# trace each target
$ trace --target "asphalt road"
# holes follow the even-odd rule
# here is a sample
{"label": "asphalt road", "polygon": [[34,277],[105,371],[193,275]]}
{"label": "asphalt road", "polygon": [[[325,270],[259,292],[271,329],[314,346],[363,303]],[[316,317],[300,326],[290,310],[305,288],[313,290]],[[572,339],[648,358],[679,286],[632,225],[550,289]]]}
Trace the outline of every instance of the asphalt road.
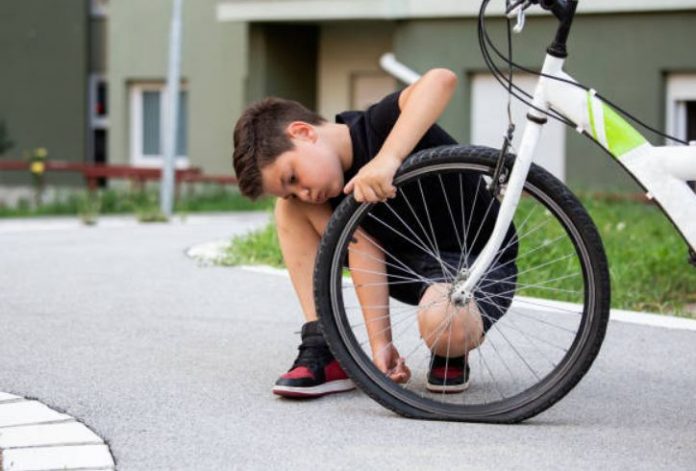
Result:
{"label": "asphalt road", "polygon": [[604,347],[591,371],[575,390],[552,409],[523,424],[511,426],[409,421],[392,414],[358,391],[311,401],[290,401],[272,396],[270,389],[277,376],[291,365],[299,337],[300,311],[287,278],[235,268],[202,266],[184,255],[185,249],[198,243],[225,238],[263,224],[265,214],[190,217],[186,224],[140,225],[115,219],[90,229],[61,219],[27,225],[0,220],[0,391],[32,397],[83,421],[109,443],[119,470],[336,469],[632,469],[696,469],[696,332],[611,322]]}

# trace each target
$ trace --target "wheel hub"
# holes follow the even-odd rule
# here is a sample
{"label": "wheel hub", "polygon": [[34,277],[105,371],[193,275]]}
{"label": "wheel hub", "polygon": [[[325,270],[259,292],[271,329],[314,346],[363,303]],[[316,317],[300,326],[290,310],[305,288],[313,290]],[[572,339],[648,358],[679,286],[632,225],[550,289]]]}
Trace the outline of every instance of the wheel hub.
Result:
{"label": "wheel hub", "polygon": [[462,285],[468,280],[470,274],[470,270],[464,267],[455,278],[449,291],[448,296],[452,304],[458,307],[463,307],[473,298],[473,292],[467,290],[462,293],[460,293]]}

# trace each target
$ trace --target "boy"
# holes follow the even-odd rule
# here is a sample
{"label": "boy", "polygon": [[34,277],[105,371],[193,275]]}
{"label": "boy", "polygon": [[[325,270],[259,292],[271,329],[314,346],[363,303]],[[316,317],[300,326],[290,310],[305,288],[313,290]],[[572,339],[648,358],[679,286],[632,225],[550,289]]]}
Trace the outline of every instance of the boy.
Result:
{"label": "boy", "polygon": [[[241,193],[253,200],[264,193],[279,196],[274,213],[282,253],[305,317],[299,355],[290,370],[279,378],[273,390],[278,395],[290,397],[312,397],[353,389],[353,385],[330,353],[320,332],[314,304],[312,278],[316,251],[331,213],[350,192],[358,202],[379,202],[396,197],[396,190],[392,183],[395,173],[404,159],[414,151],[457,142],[435,123],[452,97],[457,85],[457,76],[447,69],[433,69],[402,91],[393,93],[363,112],[350,111],[338,114],[335,123],[331,123],[295,102],[270,98],[248,107],[235,126],[233,159]],[[427,386],[432,391],[457,392],[464,390],[468,383],[467,353],[482,342],[485,330],[491,326],[488,319],[501,317],[509,303],[510,294],[501,304],[500,312],[482,314],[474,301],[459,309],[439,301],[449,285],[431,282],[419,288],[417,297],[405,301],[419,305],[418,322],[421,335],[433,355]],[[378,368],[396,382],[407,382],[412,374],[392,342],[387,316],[387,329],[371,330],[382,335],[370,336],[373,359]],[[353,244],[357,253],[372,253],[373,257],[348,257],[356,285],[361,285],[357,273],[375,270],[374,263],[380,256],[371,237],[378,241],[387,236],[374,229],[367,235],[359,231]],[[512,263],[498,275],[501,280],[514,278],[516,272]],[[478,187],[483,197],[491,198],[481,185],[469,185],[469,193]],[[377,294],[375,299],[389,295],[400,298],[391,288],[388,293]],[[372,295],[356,288],[359,299]],[[510,293],[510,282],[497,293]],[[385,271],[384,262],[377,261],[378,267]],[[363,308],[364,317],[375,316]],[[447,329],[440,328],[445,321],[449,324]]]}

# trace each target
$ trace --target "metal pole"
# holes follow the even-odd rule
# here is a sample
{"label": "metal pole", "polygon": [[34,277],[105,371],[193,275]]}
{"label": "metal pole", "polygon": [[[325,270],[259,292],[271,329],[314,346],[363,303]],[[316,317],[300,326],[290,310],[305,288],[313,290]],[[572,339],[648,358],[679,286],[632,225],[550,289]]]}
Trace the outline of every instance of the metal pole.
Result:
{"label": "metal pole", "polygon": [[182,29],[181,20],[181,13],[183,0],[173,0],[173,8],[170,35],[169,60],[166,91],[165,124],[163,140],[164,148],[164,158],[160,191],[160,205],[161,211],[167,218],[171,217],[173,210],[174,176],[176,153],[176,138],[178,110],[178,102],[180,78],[181,46]]}

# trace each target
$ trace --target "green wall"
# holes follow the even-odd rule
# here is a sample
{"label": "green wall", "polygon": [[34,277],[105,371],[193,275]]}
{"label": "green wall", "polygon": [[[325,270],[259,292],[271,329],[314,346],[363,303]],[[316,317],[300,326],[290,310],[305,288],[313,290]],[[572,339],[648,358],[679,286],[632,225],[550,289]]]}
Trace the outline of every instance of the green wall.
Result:
{"label": "green wall", "polygon": [[[23,151],[41,147],[47,148],[51,159],[71,161],[84,161],[86,149],[87,78],[88,2],[84,0],[47,1],[43,0],[0,0],[0,119],[6,122],[9,135],[16,145],[8,154],[13,157],[19,157]],[[0,183],[30,184],[29,174],[14,172],[1,172]],[[49,184],[81,181],[71,175],[50,173],[48,177]]]}
{"label": "green wall", "polygon": [[[216,20],[216,0],[197,0],[184,3],[183,20],[182,77],[188,87],[189,120],[188,137],[189,160],[192,166],[202,167],[206,173],[231,174],[232,134],[233,126],[245,103],[244,88],[247,59],[247,26],[243,23],[221,23]],[[172,2],[167,0],[120,0],[111,2],[108,33],[109,53],[108,65],[110,121],[108,154],[110,163],[130,164],[129,119],[129,84],[139,81],[166,81],[168,44]]]}
{"label": "green wall", "polygon": [[247,102],[250,103],[268,96],[276,96],[298,101],[311,109],[316,109],[319,27],[314,25],[254,24],[250,26],[249,61],[249,78],[247,84]]}
{"label": "green wall", "polygon": [[[696,12],[691,12],[618,15],[583,15],[576,18],[568,46],[570,55],[565,69],[579,81],[598,90],[605,96],[658,129],[664,129],[665,91],[665,74],[669,72],[696,72],[696,57],[690,47],[696,42]],[[398,59],[416,70],[423,71],[432,67],[445,66],[457,71],[462,79],[454,99],[441,121],[461,142],[468,142],[470,130],[470,74],[487,70],[478,49],[476,19],[454,20],[408,21],[399,24],[395,38],[395,51]],[[637,185],[597,146],[569,129],[567,133],[567,180],[572,187],[581,188],[638,190]],[[556,24],[549,18],[529,17],[523,34],[514,37],[514,60],[524,66],[540,68],[545,49],[553,37]],[[488,21],[491,36],[501,49],[506,45],[502,19],[492,19]],[[648,135],[653,144],[662,144],[661,140]],[[501,109],[501,120],[506,111]]]}
{"label": "green wall", "polygon": [[[192,165],[203,167],[207,173],[231,174],[232,129],[245,104],[266,95],[278,95],[295,98],[311,106],[316,98],[316,26],[295,24],[254,24],[217,22],[215,15],[216,0],[185,2],[182,76],[189,89],[189,157]],[[674,71],[696,71],[696,57],[687,50],[696,38],[696,13],[692,12],[579,16],[574,25],[569,47],[571,55],[567,67],[568,72],[659,128],[664,126],[665,74]],[[128,163],[130,158],[128,85],[136,81],[165,81],[171,1],[163,0],[121,0],[111,3],[108,33],[110,100],[109,159],[113,163]],[[413,20],[396,22],[394,49],[398,59],[418,71],[444,66],[459,72],[461,81],[453,102],[443,117],[443,125],[462,142],[468,142],[470,132],[471,74],[486,71],[477,43],[476,19]],[[637,190],[636,186],[605,153],[572,130],[567,130],[567,181],[576,188]],[[529,67],[540,68],[544,52],[554,33],[555,23],[549,18],[529,17],[523,35],[515,37],[515,60]],[[490,19],[490,32],[502,47],[505,38],[502,19]]]}

